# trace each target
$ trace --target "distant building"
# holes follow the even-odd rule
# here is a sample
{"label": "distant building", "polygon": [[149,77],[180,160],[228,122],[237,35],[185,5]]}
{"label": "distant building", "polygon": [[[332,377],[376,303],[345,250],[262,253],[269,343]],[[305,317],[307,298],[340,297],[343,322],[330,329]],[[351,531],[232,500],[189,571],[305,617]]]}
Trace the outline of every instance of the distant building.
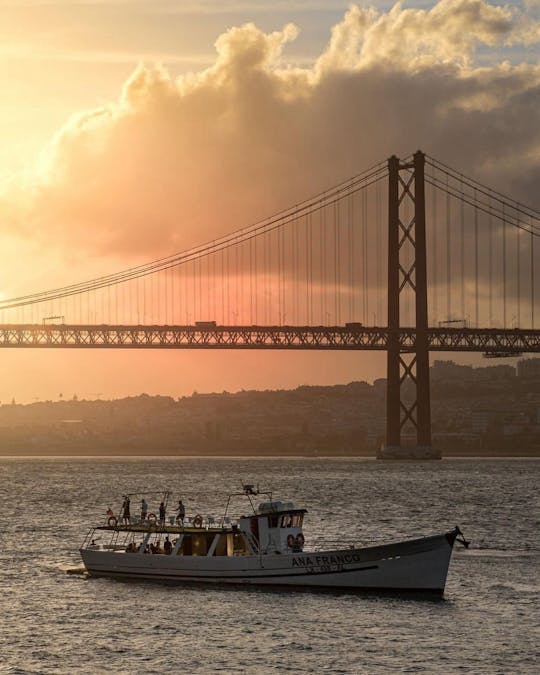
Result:
{"label": "distant building", "polygon": [[387,383],[387,378],[382,378],[374,380],[373,385],[374,391],[376,395],[382,398],[386,397]]}
{"label": "distant building", "polygon": [[474,369],[474,376],[475,378],[484,382],[491,382],[499,380],[510,379],[516,377],[516,369],[510,365],[495,365],[497,366],[480,367]]}
{"label": "distant building", "polygon": [[473,375],[473,370],[472,366],[466,365],[460,365],[452,361],[435,360],[431,368],[431,379],[434,381],[444,381],[453,380],[468,381],[472,379]]}
{"label": "distant building", "polygon": [[504,436],[510,436],[523,433],[527,427],[529,423],[528,417],[522,412],[515,412],[506,414],[503,421],[502,432]]}
{"label": "distant building", "polygon": [[473,410],[471,414],[471,424],[472,432],[481,434],[486,433],[490,428],[494,420],[498,413],[496,411],[486,410]]}
{"label": "distant building", "polygon": [[540,358],[532,358],[528,359],[524,359],[520,360],[517,364],[517,374],[519,378],[531,379],[534,378],[540,378]]}

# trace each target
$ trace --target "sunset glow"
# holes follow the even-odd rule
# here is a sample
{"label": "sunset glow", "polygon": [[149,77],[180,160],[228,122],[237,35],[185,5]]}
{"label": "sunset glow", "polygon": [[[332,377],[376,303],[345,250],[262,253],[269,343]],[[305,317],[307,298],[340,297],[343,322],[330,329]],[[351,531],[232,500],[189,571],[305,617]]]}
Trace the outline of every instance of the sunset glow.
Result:
{"label": "sunset glow", "polygon": [[[396,152],[404,155],[420,148],[537,208],[540,173],[540,31],[538,2],[493,4],[479,0],[442,0],[437,3],[351,5],[339,2],[251,3],[180,3],[169,1],[105,2],[1,1],[0,81],[4,95],[0,113],[0,201],[3,239],[1,299],[92,279],[211,241],[316,194]],[[146,355],[53,355],[43,364],[38,353],[3,353],[5,371],[0,398],[53,397],[57,391],[103,391],[112,396],[148,390],[179,395],[197,389],[233,389],[374,378],[382,374],[382,358],[329,356],[323,367],[312,357],[236,355],[214,360],[205,354]],[[174,320],[194,321],[194,313],[176,309]],[[371,318],[380,300],[373,294],[366,314]],[[267,279],[268,295],[276,294],[277,282]],[[20,380],[21,366],[38,375]],[[254,313],[245,311],[245,321],[255,321]],[[123,376],[109,379],[111,368]],[[208,300],[208,315],[216,298]],[[41,322],[44,312],[31,318]]]}

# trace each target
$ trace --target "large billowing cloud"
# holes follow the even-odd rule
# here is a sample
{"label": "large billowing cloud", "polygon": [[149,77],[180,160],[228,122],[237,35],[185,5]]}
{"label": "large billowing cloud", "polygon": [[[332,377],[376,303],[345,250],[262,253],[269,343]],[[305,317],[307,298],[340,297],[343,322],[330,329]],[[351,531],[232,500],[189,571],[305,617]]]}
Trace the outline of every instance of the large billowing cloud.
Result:
{"label": "large billowing cloud", "polygon": [[[286,44],[298,35],[295,25],[267,35],[251,23],[230,29],[216,40],[216,63],[205,71],[174,77],[162,67],[139,65],[124,86],[117,103],[73,116],[50,142],[33,177],[6,186],[0,199],[5,230],[65,248],[84,247],[89,254],[146,255],[166,254],[225,233],[312,194],[394,153],[407,154],[418,147],[538,207],[537,187],[540,180],[540,63],[512,63],[492,58],[494,53],[539,45],[540,25],[531,19],[534,3],[522,12],[476,0],[442,0],[430,10],[406,9],[397,3],[387,14],[352,6],[332,32],[327,48],[310,67],[286,67]],[[490,56],[480,67],[477,52],[487,48]]]}

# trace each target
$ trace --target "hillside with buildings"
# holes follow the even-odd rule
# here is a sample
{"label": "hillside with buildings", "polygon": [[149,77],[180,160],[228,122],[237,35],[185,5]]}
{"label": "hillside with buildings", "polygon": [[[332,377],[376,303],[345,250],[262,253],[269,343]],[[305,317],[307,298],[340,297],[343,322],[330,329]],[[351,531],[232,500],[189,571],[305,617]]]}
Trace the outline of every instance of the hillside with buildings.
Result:
{"label": "hillside with buildings", "polygon": [[[380,379],[371,384],[359,382],[329,387],[302,386],[290,391],[250,391],[197,394],[180,398],[143,395],[116,400],[59,400],[20,405],[14,402],[0,406],[0,455],[281,455],[332,456],[373,455],[384,439],[386,380]],[[431,366],[433,441],[447,455],[540,455],[540,359],[522,359],[516,366],[499,365],[476,368],[438,360]]]}

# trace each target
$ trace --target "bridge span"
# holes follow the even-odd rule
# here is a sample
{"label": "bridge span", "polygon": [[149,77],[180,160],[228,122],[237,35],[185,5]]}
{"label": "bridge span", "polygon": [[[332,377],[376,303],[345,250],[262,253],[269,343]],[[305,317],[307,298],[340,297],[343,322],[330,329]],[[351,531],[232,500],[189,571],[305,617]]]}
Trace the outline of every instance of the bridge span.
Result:
{"label": "bridge span", "polygon": [[[391,336],[397,336],[400,352],[415,351],[419,333],[415,327],[401,327],[395,331],[386,327],[308,326],[227,326],[201,327],[190,325],[127,325],[5,324],[0,326],[0,348],[155,349],[242,349],[354,351],[363,350],[387,350]],[[540,329],[528,330],[513,329],[443,328],[427,328],[427,344],[429,352],[479,352],[490,356],[540,353]]]}

